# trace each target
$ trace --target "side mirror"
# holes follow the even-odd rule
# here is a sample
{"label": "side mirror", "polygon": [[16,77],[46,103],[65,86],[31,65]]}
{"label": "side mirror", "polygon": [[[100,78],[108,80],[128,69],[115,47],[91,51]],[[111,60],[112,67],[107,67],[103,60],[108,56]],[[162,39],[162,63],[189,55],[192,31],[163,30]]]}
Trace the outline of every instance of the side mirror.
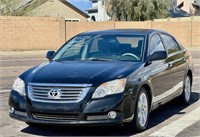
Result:
{"label": "side mirror", "polygon": [[166,59],[167,57],[167,52],[165,51],[156,51],[158,52],[154,52],[149,58],[149,61],[153,61]]}
{"label": "side mirror", "polygon": [[50,60],[52,59],[55,54],[55,51],[48,51],[46,55],[46,58]]}

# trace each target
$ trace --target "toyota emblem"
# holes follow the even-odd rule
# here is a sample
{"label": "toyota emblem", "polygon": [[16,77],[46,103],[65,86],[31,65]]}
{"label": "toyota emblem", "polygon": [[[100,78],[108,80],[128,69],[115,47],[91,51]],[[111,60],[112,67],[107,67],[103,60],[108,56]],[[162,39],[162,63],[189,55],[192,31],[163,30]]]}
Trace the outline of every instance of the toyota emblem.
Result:
{"label": "toyota emblem", "polygon": [[48,94],[49,97],[56,99],[60,98],[60,89],[51,89]]}

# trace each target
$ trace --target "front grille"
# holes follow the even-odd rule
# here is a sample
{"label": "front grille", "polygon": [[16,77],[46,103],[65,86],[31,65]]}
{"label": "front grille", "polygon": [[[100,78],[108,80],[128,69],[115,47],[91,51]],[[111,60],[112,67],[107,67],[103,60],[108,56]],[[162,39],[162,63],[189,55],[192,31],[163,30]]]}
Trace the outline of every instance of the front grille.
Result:
{"label": "front grille", "polygon": [[53,84],[35,83],[29,83],[28,86],[28,94],[29,98],[33,101],[39,102],[54,103],[65,103],[78,102],[84,99],[88,92],[91,86],[91,84]]}
{"label": "front grille", "polygon": [[72,114],[74,115],[70,114],[63,115],[57,114],[46,114],[32,113],[33,118],[37,120],[41,120],[56,121],[73,121],[78,120],[78,116],[80,115],[77,114]]}

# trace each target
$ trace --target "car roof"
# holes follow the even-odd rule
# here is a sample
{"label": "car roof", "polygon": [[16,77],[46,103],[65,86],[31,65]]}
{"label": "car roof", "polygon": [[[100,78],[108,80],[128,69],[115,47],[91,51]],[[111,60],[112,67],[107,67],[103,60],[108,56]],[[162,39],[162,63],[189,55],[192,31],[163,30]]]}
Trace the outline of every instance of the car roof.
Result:
{"label": "car roof", "polygon": [[141,35],[146,35],[157,32],[168,33],[166,32],[161,30],[153,29],[111,29],[107,30],[102,30],[94,31],[84,32],[80,34],[86,35],[89,34],[87,35],[91,34],[95,35],[106,34],[104,35],[109,34],[126,34]]}

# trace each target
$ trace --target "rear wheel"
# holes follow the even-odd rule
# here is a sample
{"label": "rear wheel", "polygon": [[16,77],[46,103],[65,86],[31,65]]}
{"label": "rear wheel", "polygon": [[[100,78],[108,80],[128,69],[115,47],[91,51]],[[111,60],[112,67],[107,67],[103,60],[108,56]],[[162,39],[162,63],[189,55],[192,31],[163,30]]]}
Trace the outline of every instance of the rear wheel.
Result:
{"label": "rear wheel", "polygon": [[190,103],[191,95],[191,88],[192,84],[191,83],[191,79],[189,75],[187,75],[187,77],[185,79],[184,83],[184,87],[183,92],[181,96],[182,100],[185,104],[189,104]]}
{"label": "rear wheel", "polygon": [[133,120],[133,124],[132,122],[134,128],[135,128],[136,131],[140,132],[146,129],[148,124],[149,116],[149,98],[147,92],[145,88],[141,88],[140,92],[139,93],[138,97],[136,101],[135,115]]}

